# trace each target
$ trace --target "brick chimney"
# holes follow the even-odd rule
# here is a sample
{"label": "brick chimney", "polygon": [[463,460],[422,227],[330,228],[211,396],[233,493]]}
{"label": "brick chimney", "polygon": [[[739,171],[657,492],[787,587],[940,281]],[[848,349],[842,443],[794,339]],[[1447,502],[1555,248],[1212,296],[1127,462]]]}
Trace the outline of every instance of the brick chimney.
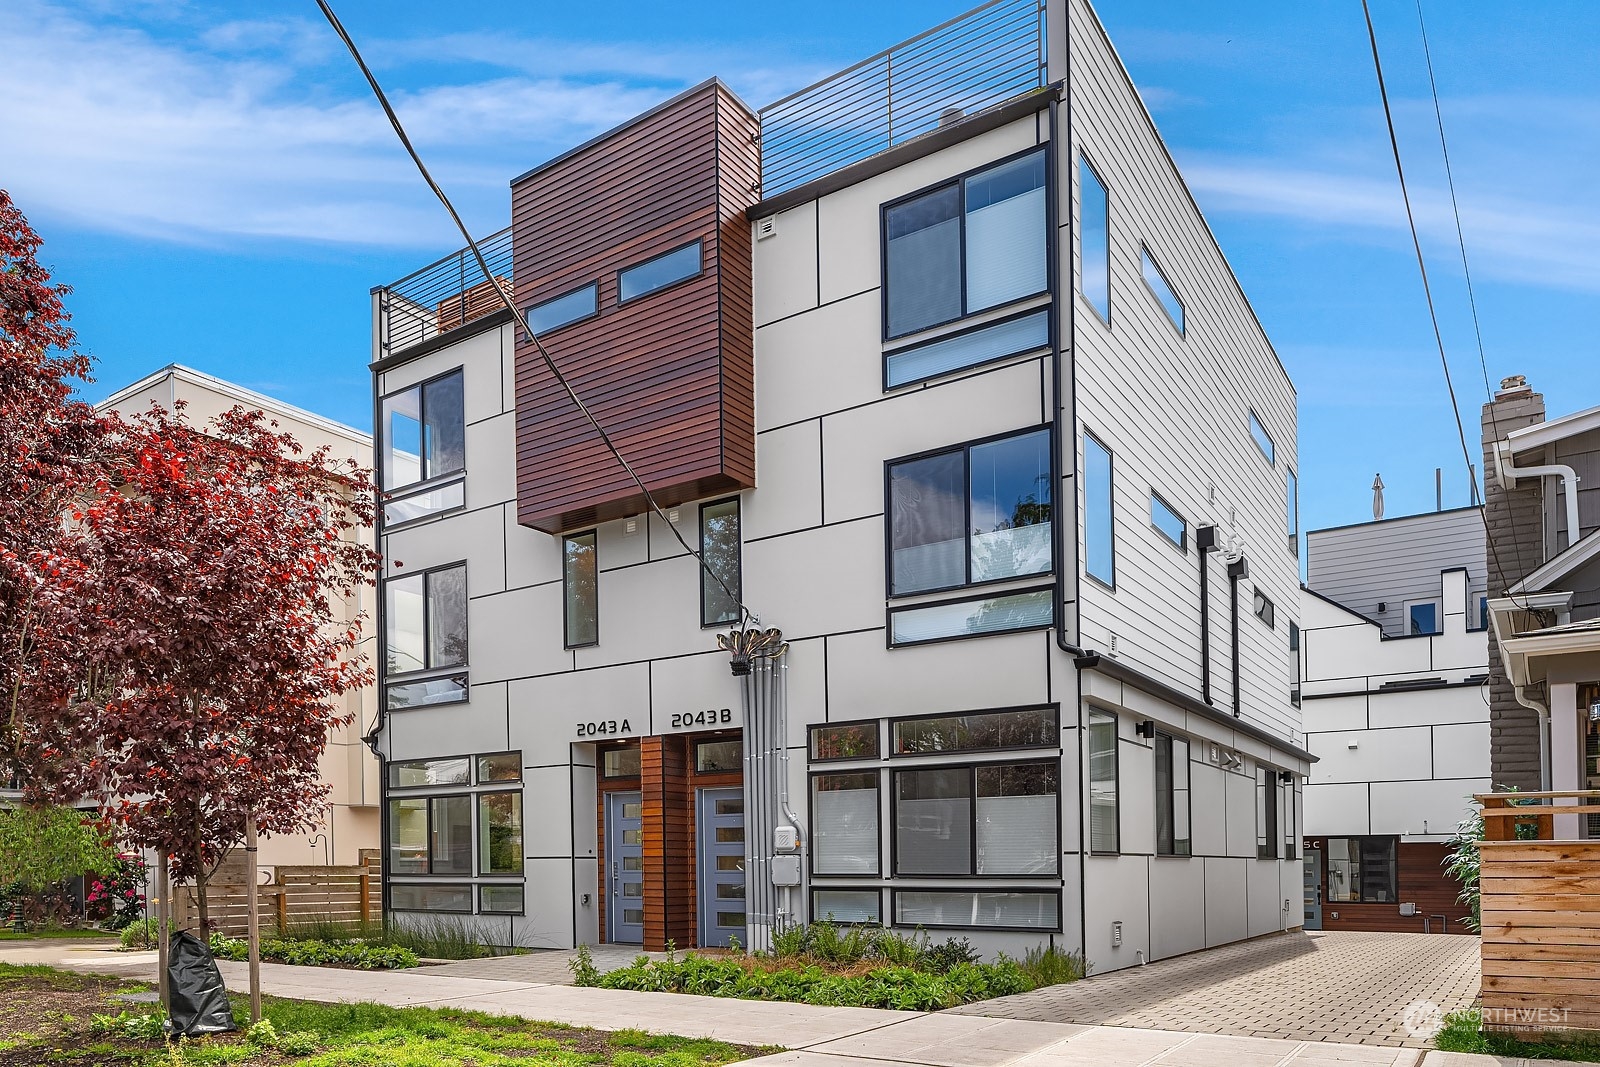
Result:
{"label": "brick chimney", "polygon": [[[1520,375],[1504,378],[1492,401],[1482,408],[1483,471],[1485,508],[1487,589],[1490,599],[1497,598],[1543,563],[1542,482],[1524,479],[1515,490],[1506,490],[1498,478],[1493,445],[1515,430],[1545,421],[1544,399]],[[1536,791],[1541,787],[1537,714],[1517,702],[1502,665],[1498,647],[1491,632],[1489,643],[1492,784],[1495,788],[1514,787],[1522,791]]]}

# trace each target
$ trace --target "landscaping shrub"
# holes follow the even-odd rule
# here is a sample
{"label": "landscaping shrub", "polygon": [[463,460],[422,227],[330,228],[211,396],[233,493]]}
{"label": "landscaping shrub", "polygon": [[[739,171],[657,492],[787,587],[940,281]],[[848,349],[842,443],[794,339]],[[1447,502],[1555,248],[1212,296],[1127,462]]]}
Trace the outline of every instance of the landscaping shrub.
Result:
{"label": "landscaping shrub", "polygon": [[[359,941],[286,940],[275,938],[262,938],[260,946],[260,959],[302,966],[340,966],[363,970],[412,968],[419,965],[419,958],[411,950],[398,946]],[[217,959],[235,961],[248,960],[248,945],[245,940],[213,935],[211,939],[212,953]]]}
{"label": "landscaping shrub", "polygon": [[1067,952],[1053,946],[1036,946],[1026,951],[1018,964],[1036,988],[1076,981],[1086,976],[1087,968],[1081,953]]}
{"label": "landscaping shrub", "polygon": [[[155,918],[146,918],[137,920],[122,930],[120,934],[121,947],[126,950],[150,950],[158,947],[159,929],[159,921]],[[168,920],[169,933],[177,928]]]}

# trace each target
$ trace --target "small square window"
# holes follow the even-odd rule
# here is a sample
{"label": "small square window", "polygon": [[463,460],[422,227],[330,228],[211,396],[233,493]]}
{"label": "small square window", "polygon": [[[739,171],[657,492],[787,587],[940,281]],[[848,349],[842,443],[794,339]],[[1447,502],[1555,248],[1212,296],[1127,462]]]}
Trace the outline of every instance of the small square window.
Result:
{"label": "small square window", "polygon": [[728,773],[741,771],[743,763],[743,745],[740,739],[699,742],[695,747],[695,769],[697,773]]}
{"label": "small square window", "polygon": [[1438,604],[1433,601],[1408,605],[1407,612],[1408,635],[1429,635],[1441,632],[1438,625]]}
{"label": "small square window", "polygon": [[1262,590],[1255,588],[1253,595],[1252,609],[1257,618],[1270,628],[1275,628],[1275,606]]}
{"label": "small square window", "polygon": [[1153,526],[1176,547],[1187,552],[1187,521],[1158,494],[1151,492],[1151,521]]}
{"label": "small square window", "polygon": [[620,778],[639,777],[641,772],[641,749],[636,744],[625,747],[606,749],[601,752],[601,776],[605,778]]}

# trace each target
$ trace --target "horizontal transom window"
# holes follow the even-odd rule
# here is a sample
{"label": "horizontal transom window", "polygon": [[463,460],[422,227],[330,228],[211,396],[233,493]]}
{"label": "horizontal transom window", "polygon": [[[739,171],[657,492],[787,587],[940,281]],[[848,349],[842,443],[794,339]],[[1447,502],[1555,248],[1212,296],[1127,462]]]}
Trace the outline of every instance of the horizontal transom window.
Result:
{"label": "horizontal transom window", "polygon": [[905,719],[893,722],[894,751],[896,755],[981,751],[993,749],[1052,747],[1058,744],[1056,713],[1052,707]]}
{"label": "horizontal transom window", "polygon": [[1060,929],[1060,897],[1058,892],[999,891],[903,890],[894,892],[894,923],[899,926],[1011,929],[1055,931]]}
{"label": "horizontal transom window", "polygon": [[537,336],[569,324],[595,315],[598,311],[598,287],[594,282],[580,288],[531,307],[525,312],[528,325]]}
{"label": "horizontal transom window", "polygon": [[890,643],[896,646],[1041,628],[1052,625],[1054,621],[1054,598],[1052,590],[1048,588],[982,598],[971,598],[929,605],[894,609],[889,613]]}
{"label": "horizontal transom window", "polygon": [[691,243],[620,271],[618,276],[619,290],[619,302],[625,302],[654,292],[699,274],[702,269],[702,245],[698,239]]}
{"label": "horizontal transom window", "polygon": [[1010,318],[928,342],[885,353],[885,386],[891,388],[939,376],[954,371],[1045,348],[1049,345],[1049,308],[1045,308],[1014,318]]}

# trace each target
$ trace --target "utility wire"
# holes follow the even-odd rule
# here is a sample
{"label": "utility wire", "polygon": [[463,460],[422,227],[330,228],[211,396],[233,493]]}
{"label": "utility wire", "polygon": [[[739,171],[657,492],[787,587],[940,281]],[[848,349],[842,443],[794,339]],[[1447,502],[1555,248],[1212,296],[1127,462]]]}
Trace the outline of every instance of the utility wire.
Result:
{"label": "utility wire", "polygon": [[356,44],[326,0],[317,0],[318,6],[357,64],[400,141],[425,182],[446,210],[464,239],[485,279],[493,285],[501,300],[539,353],[546,367],[640,491],[650,508],[663,522],[686,552],[697,561],[703,573],[710,576],[739,610],[741,628],[755,617],[728,585],[705,561],[701,553],[692,548],[668,517],[638,474],[564,375],[499,278],[492,273],[479,247],[447,195],[434,179],[415,148],[382,88],[362,56]]}
{"label": "utility wire", "polygon": [[[1463,458],[1469,477],[1473,476],[1473,465],[1439,323],[1402,162],[1393,115],[1386,87],[1375,30],[1368,0],[1361,0],[1388,134],[1416,259],[1423,287],[1440,362],[1454,417]],[[1501,560],[1496,541],[1488,525],[1486,502],[1480,513],[1487,545],[1503,584],[1506,572]],[[1486,360],[1484,364],[1485,383],[1487,388]],[[1481,333],[1478,341],[1482,357]],[[1431,84],[1432,72],[1430,59],[1429,70]],[[1488,478],[1489,473],[1486,469],[1483,477]],[[1496,442],[1500,438],[1496,428]],[[1458,237],[1460,231],[1457,213]],[[1474,308],[1475,329],[1477,321]],[[1452,204],[1454,196],[1452,182]]]}

